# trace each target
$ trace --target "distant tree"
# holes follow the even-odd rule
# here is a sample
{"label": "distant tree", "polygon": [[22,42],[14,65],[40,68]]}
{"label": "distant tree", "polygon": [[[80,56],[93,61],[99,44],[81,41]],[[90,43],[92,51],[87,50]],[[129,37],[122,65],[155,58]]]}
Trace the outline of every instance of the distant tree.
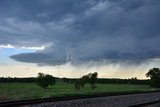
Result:
{"label": "distant tree", "polygon": [[86,83],[90,83],[91,85],[92,90],[93,89],[97,87],[96,86],[95,84],[98,77],[98,73],[96,72],[92,73],[90,73],[86,75],[82,76],[82,78],[80,78],[80,84],[82,88],[84,87]]}
{"label": "distant tree", "polygon": [[90,73],[81,77],[81,78],[76,80],[74,84],[75,86],[75,88],[78,92],[82,86],[82,88],[83,88],[87,82],[88,83],[90,84],[92,89],[96,88],[96,85],[95,84],[98,77],[98,73],[96,72],[93,73]]}
{"label": "distant tree", "polygon": [[137,77],[132,77],[131,80],[138,80]]}
{"label": "distant tree", "polygon": [[160,69],[158,68],[152,68],[154,69],[150,69],[146,74],[147,77],[150,77],[150,86],[152,87],[156,87],[160,88]]}
{"label": "distant tree", "polygon": [[55,78],[53,76],[48,74],[38,73],[38,75],[36,79],[36,81],[37,85],[43,88],[44,89],[45,89],[50,85],[51,86],[55,84]]}
{"label": "distant tree", "polygon": [[84,77],[83,75],[81,79],[80,77],[80,84],[82,88],[84,87],[87,82],[89,82],[89,78],[88,75],[84,75]]}
{"label": "distant tree", "polygon": [[62,81],[66,83],[69,83],[70,82],[69,78],[64,77],[63,79],[62,77]]}
{"label": "distant tree", "polygon": [[96,72],[92,73],[90,75],[90,81],[91,87],[92,89],[96,88],[96,85],[95,84],[98,77],[98,73]]}

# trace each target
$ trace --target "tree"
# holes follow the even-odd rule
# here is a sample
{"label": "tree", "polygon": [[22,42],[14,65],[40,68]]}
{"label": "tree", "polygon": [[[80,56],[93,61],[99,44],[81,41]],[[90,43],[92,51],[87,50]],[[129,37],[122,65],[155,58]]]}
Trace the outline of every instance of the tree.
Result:
{"label": "tree", "polygon": [[80,77],[80,84],[82,88],[86,85],[85,84],[89,81],[89,79],[88,75],[84,75],[84,77],[83,75],[81,79]]}
{"label": "tree", "polygon": [[44,89],[45,89],[50,85],[51,86],[55,84],[55,78],[53,76],[48,74],[38,73],[38,75],[36,79],[36,81],[37,85],[43,88]]}
{"label": "tree", "polygon": [[90,81],[91,87],[92,89],[96,88],[95,82],[96,84],[96,80],[98,77],[98,73],[96,72],[92,73],[90,75]]}
{"label": "tree", "polygon": [[150,77],[150,86],[152,87],[156,87],[160,88],[160,69],[158,68],[152,68],[154,69],[150,69],[146,74],[147,77]]}
{"label": "tree", "polygon": [[65,83],[70,83],[70,82],[69,78],[64,77],[63,79],[62,77],[62,81]]}
{"label": "tree", "polygon": [[90,83],[92,89],[96,88],[96,85],[95,84],[98,77],[98,73],[96,72],[92,73],[90,73],[86,75],[83,76],[75,81],[74,86],[75,84],[75,88],[78,92],[82,86],[82,89],[84,87],[86,83]]}
{"label": "tree", "polygon": [[85,83],[90,83],[92,89],[96,88],[96,85],[95,84],[98,77],[98,73],[96,72],[92,73],[90,73],[86,75],[84,75],[81,79],[82,82],[80,83],[82,83],[82,87],[84,87]]}

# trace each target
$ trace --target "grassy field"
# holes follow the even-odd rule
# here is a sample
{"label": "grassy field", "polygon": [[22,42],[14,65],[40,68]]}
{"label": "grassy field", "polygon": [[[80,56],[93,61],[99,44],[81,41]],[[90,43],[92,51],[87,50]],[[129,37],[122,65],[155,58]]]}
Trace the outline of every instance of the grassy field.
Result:
{"label": "grassy field", "polygon": [[0,94],[0,99],[9,99],[13,100],[22,99],[29,99],[51,97],[65,96],[72,95],[80,94],[84,94],[84,95],[97,93],[110,92],[132,92],[138,91],[136,92],[154,91],[159,89],[151,88],[146,85],[129,85],[111,84],[97,84],[97,88],[93,90],[91,89],[89,84],[87,85],[78,92],[75,89],[73,84],[58,83],[47,89],[43,89],[36,85],[37,84],[31,83],[3,83],[2,85],[1,83]]}

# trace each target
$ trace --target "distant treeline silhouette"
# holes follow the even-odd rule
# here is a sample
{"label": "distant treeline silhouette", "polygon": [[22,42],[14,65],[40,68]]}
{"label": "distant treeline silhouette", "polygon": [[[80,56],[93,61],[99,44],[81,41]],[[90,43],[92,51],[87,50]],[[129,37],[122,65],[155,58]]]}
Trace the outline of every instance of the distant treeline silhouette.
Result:
{"label": "distant treeline silhouette", "polygon": [[[143,85],[149,85],[150,81],[148,79],[144,79],[142,80],[134,78],[128,79],[118,79],[112,78],[114,79],[104,78],[98,78],[96,81],[96,83],[101,84],[128,84]],[[69,83],[73,83],[78,79],[71,79],[67,78],[70,79],[66,82],[67,84],[69,80]]]}
{"label": "distant treeline silhouette", "polygon": [[148,85],[149,84],[149,80],[142,80],[131,78],[133,79],[108,79],[104,78],[106,79],[101,78],[99,79],[98,80],[97,78],[96,83],[107,84],[131,84],[144,85]]}
{"label": "distant treeline silhouette", "polygon": [[[126,79],[114,79],[102,78],[98,78],[96,81],[96,83],[103,84],[132,84],[143,85],[147,85],[149,84],[149,80],[141,80],[136,78]],[[35,83],[36,81],[36,77],[23,78],[19,78],[13,77],[15,78],[11,77],[0,77],[0,83]],[[59,82],[72,83],[76,83],[74,82],[78,79],[76,78],[59,78],[55,77],[56,81]]]}
{"label": "distant treeline silhouette", "polygon": [[37,80],[36,79],[35,77],[23,78],[19,78],[13,77],[15,78],[11,77],[0,77],[0,83],[33,83]]}

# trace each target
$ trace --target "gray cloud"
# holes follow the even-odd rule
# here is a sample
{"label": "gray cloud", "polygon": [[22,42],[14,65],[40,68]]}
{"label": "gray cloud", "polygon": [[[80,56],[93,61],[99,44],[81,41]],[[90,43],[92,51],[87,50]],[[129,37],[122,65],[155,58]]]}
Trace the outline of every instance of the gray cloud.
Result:
{"label": "gray cloud", "polygon": [[44,50],[33,53],[23,53],[16,55],[11,56],[12,59],[23,62],[34,63],[45,65],[56,65],[63,64],[68,62],[68,56],[72,63],[77,64],[83,62],[108,60],[112,60],[117,62],[127,60],[137,63],[151,58],[160,57],[160,50],[158,46],[160,46],[160,23],[160,1],[156,0],[109,0],[105,1],[101,0],[81,0],[75,1],[61,0],[63,1],[55,0],[51,0],[42,1],[44,0],[34,1],[30,0],[24,1],[18,0],[14,0],[14,3],[7,0],[0,3],[0,14],[1,12],[0,20],[0,44],[11,44],[17,46],[37,46],[46,44],[51,43],[51,45]]}
{"label": "gray cloud", "polygon": [[19,54],[11,56],[12,59],[16,59],[17,61],[24,62],[32,63],[36,63],[40,65],[46,65],[44,64],[51,65],[60,65],[65,63],[66,61],[67,63],[67,57],[65,56],[53,55],[45,53],[21,53],[23,54]]}

